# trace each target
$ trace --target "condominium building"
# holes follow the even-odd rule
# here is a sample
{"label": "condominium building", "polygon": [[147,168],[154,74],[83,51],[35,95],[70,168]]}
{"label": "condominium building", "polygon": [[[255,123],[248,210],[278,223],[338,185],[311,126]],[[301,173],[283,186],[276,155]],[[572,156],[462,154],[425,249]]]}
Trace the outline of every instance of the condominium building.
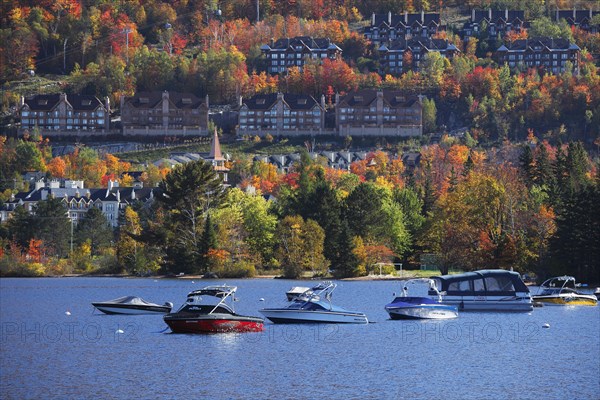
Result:
{"label": "condominium building", "polygon": [[121,119],[123,135],[150,136],[208,136],[208,117],[209,101],[207,95],[203,100],[191,93],[165,92],[155,91],[153,92],[140,92],[131,97],[121,96]]}
{"label": "condominium building", "polygon": [[336,95],[336,124],[339,136],[422,136],[422,104],[420,96],[408,95],[401,91],[389,90],[366,89],[352,92],[344,96]]}
{"label": "condominium building", "polygon": [[18,112],[21,120],[20,134],[37,131],[44,136],[83,136],[104,135],[108,134],[110,119],[110,103],[107,97],[104,103],[94,96],[90,95],[69,95],[63,94],[48,94],[36,95],[28,98],[22,97]]}
{"label": "condominium building", "polygon": [[579,71],[580,53],[581,49],[575,44],[566,39],[557,39],[545,37],[538,38],[518,40],[503,45],[498,48],[494,55],[495,60],[500,64],[508,64],[511,69],[525,70],[529,68],[535,68],[542,69],[546,72],[556,74],[564,72],[568,61],[572,64],[575,74]]}
{"label": "condominium building", "polygon": [[271,43],[261,46],[261,50],[266,58],[267,64],[267,72],[273,74],[284,73],[288,68],[296,66],[301,69],[309,59],[316,61],[325,59],[329,59],[333,60],[341,58],[342,50],[328,38],[314,38],[306,36],[301,37],[287,38],[283,38]]}
{"label": "condominium building", "polygon": [[487,30],[487,39],[494,40],[498,38],[502,39],[507,33],[512,32],[520,33],[526,27],[525,14],[524,10],[472,10],[471,17],[463,26],[462,35],[465,39],[472,36],[478,36]]}
{"label": "condominium building", "polygon": [[378,49],[380,56],[381,73],[399,74],[411,70],[418,71],[421,62],[427,53],[433,52],[437,52],[443,57],[452,59],[457,52],[459,52],[458,48],[448,41],[443,39],[414,38],[409,40],[399,39],[395,40],[388,44],[382,44]]}
{"label": "condominium building", "polygon": [[373,42],[378,44],[399,39],[424,38],[430,38],[437,33],[446,29],[441,24],[440,13],[426,13],[422,11],[421,13],[415,13],[393,14],[389,12],[386,14],[372,14],[370,26],[365,28],[364,33],[365,38]]}
{"label": "condominium building", "polygon": [[237,134],[242,135],[248,134],[262,136],[269,134],[274,136],[315,135],[324,133],[325,115],[325,100],[323,95],[319,104],[312,96],[286,93],[273,93],[256,95],[248,99],[243,99],[239,112],[239,122]]}
{"label": "condominium building", "polygon": [[563,19],[569,24],[572,28],[575,27],[593,34],[596,34],[600,32],[600,23],[593,24],[592,20],[595,16],[600,15],[600,11],[584,10],[578,10],[574,8],[573,10],[556,10],[554,17],[555,21],[559,21]]}

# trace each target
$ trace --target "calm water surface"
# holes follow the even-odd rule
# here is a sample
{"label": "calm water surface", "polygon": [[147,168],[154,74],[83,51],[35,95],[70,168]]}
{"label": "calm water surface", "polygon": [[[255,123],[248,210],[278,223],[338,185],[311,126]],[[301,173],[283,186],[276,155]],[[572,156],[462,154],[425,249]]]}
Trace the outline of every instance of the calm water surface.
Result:
{"label": "calm water surface", "polygon": [[104,278],[0,279],[0,397],[4,399],[89,398],[229,398],[268,399],[325,397],[329,399],[514,399],[600,399],[600,307],[543,307],[528,313],[461,313],[458,319],[443,321],[391,321],[383,308],[399,290],[400,283],[391,281],[339,282],[333,298],[336,305],[366,313],[372,323],[365,325],[274,325],[267,322],[263,333],[199,335],[171,335],[159,315],[111,316],[95,312],[90,303],[133,294],[156,303],[172,301],[178,309],[189,291],[211,284],[225,283],[239,286],[236,310],[242,314],[259,315],[258,308],[281,305],[290,286],[310,286],[311,282],[276,280],[207,281]]}

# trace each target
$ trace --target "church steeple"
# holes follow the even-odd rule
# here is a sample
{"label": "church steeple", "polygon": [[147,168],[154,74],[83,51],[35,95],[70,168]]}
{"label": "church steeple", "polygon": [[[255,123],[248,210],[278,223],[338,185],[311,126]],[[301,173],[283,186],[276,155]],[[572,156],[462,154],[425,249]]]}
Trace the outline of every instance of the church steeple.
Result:
{"label": "church steeple", "polygon": [[213,139],[211,143],[211,147],[209,155],[209,159],[216,160],[214,161],[220,160],[224,160],[224,159],[222,155],[220,144],[217,132],[217,130],[215,127]]}

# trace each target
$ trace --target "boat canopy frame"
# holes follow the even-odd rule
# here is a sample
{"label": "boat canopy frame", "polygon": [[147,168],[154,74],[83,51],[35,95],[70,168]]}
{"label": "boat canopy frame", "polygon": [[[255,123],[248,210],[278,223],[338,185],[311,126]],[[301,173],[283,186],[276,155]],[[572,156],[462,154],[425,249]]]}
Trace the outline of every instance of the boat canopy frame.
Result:
{"label": "boat canopy frame", "polygon": [[[230,310],[234,315],[235,313],[234,302],[237,301],[235,294],[237,290],[237,286],[219,285],[213,285],[188,293],[186,302],[182,308],[194,302],[194,299],[198,298],[199,299],[203,296],[211,296],[221,300],[207,313],[211,314],[220,307],[224,307],[226,310]],[[229,303],[226,299],[230,299]]]}

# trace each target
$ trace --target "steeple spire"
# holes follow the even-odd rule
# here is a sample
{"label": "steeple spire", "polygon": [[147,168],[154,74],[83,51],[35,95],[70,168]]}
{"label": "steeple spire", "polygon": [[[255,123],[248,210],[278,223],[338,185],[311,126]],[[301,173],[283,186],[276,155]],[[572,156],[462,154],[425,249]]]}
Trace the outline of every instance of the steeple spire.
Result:
{"label": "steeple spire", "polygon": [[215,127],[213,139],[211,143],[211,147],[209,155],[209,158],[215,160],[223,160],[223,158],[220,146],[219,138],[218,137],[217,130]]}

